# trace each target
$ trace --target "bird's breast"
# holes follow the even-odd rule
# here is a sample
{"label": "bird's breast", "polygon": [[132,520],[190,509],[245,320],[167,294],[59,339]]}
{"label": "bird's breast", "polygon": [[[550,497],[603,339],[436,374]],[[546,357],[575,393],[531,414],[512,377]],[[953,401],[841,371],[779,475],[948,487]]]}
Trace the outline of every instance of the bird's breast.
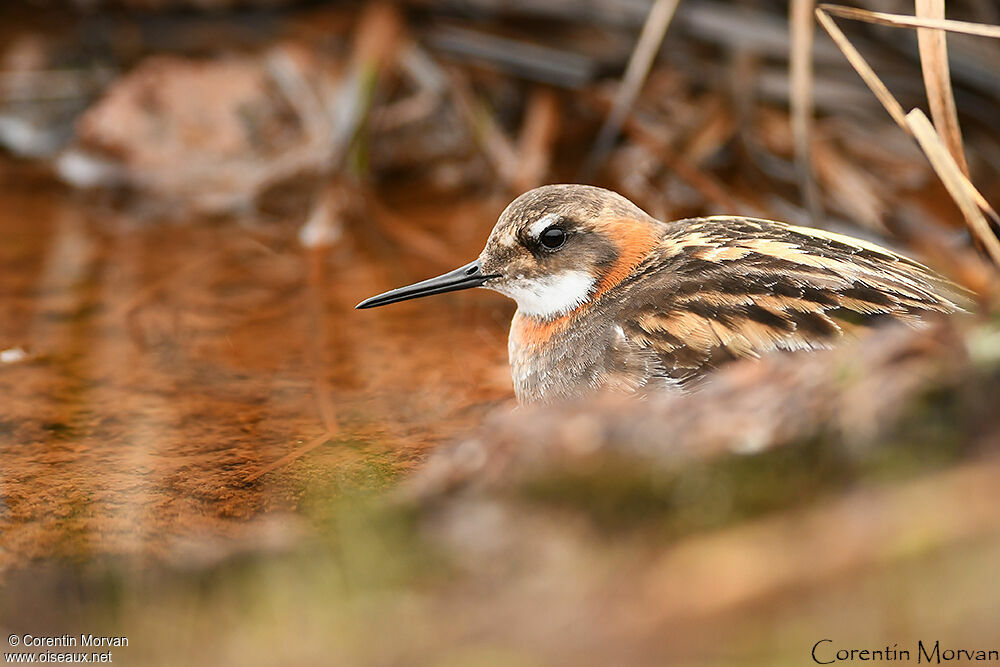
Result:
{"label": "bird's breast", "polygon": [[652,377],[663,374],[658,361],[652,351],[628,340],[621,326],[598,311],[577,313],[560,321],[543,322],[516,312],[512,323],[508,347],[513,386],[520,403],[547,402],[580,397],[600,391],[620,391],[631,393],[645,387]]}
{"label": "bird's breast", "polygon": [[581,377],[581,372],[594,364],[594,357],[600,346],[599,341],[591,341],[589,345],[581,346],[578,333],[589,324],[588,318],[582,318],[576,313],[548,320],[542,320],[517,311],[512,321],[508,344],[509,358],[514,389],[520,403],[555,400],[585,393],[587,381]]}

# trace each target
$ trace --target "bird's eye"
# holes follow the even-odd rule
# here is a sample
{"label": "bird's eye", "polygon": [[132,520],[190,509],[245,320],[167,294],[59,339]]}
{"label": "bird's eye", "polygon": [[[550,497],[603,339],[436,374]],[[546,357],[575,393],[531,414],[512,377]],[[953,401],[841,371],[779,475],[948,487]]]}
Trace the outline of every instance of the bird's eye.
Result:
{"label": "bird's eye", "polygon": [[567,237],[566,231],[559,227],[554,226],[546,229],[540,235],[539,240],[544,247],[549,250],[556,250],[563,246]]}

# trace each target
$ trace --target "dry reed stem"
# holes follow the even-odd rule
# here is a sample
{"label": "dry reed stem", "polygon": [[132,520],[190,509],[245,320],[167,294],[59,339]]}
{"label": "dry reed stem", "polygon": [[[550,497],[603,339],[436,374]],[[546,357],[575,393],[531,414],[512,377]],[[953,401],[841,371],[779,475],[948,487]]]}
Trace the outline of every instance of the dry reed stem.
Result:
{"label": "dry reed stem", "polygon": [[406,44],[406,22],[398,7],[392,2],[368,2],[364,7],[354,31],[352,48],[350,54],[349,69],[373,67],[377,69],[394,65],[398,54]]}
{"label": "dry reed stem", "polygon": [[[921,66],[929,105],[935,128],[945,141],[952,156],[964,174],[968,177],[969,171],[963,147],[960,127],[952,88],[949,68],[946,35],[945,31],[923,28],[917,28]],[[917,15],[923,18],[931,18],[940,20],[945,18],[945,0],[916,0],[915,5]]]}
{"label": "dry reed stem", "polygon": [[680,0],[656,0],[649,12],[635,47],[631,55],[612,107],[580,172],[581,180],[588,180],[601,164],[618,136],[629,112],[647,77]]}
{"label": "dry reed stem", "polygon": [[799,177],[800,192],[813,224],[819,226],[822,218],[822,205],[816,184],[810,149],[814,112],[812,55],[814,40],[814,24],[811,16],[816,0],[793,0],[790,7],[791,48],[790,53],[790,104],[792,132]]}
{"label": "dry reed stem", "polygon": [[1000,241],[992,231],[989,224],[980,207],[978,192],[964,174],[924,113],[920,109],[915,109],[906,116],[908,126],[944,185],[960,209],[972,233],[979,239],[994,262],[1000,267]]}
{"label": "dry reed stem", "polygon": [[541,185],[549,171],[554,143],[556,141],[560,126],[561,108],[559,96],[550,87],[537,85],[528,99],[518,143],[519,162],[514,184],[518,191],[525,191]]}
{"label": "dry reed stem", "polygon": [[823,3],[818,6],[817,11],[838,17],[897,28],[929,28],[972,35],[996,38],[1000,39],[1000,26],[945,19],[936,19],[879,12]]}
{"label": "dry reed stem", "polygon": [[665,139],[632,114],[625,119],[624,130],[635,142],[644,146],[661,160],[660,161],[709,201],[729,211],[742,211],[752,215],[759,213],[746,204],[739,202],[729,194],[724,185],[710,174],[699,168],[673,149]]}
{"label": "dry reed stem", "polygon": [[816,17],[845,56],[898,125],[908,131],[905,112],[903,108],[853,45],[825,11],[826,6],[822,5],[815,10]]}
{"label": "dry reed stem", "polygon": [[285,466],[336,437],[339,427],[332,395],[332,388],[325,375],[325,371],[330,365],[326,353],[329,332],[326,326],[324,295],[327,291],[325,269],[326,254],[321,246],[309,250],[306,258],[308,266],[307,289],[308,330],[305,351],[305,362],[313,372],[313,392],[319,416],[325,430],[324,433],[244,478],[242,483],[249,484],[262,476]]}
{"label": "dry reed stem", "polygon": [[[929,27],[966,32],[953,26],[947,29],[943,24],[965,23],[943,20],[919,19],[919,26],[912,21],[901,20],[915,18],[828,5],[820,5],[815,12],[817,18],[890,115],[904,131],[915,137],[963,214],[974,238],[987,252],[996,265],[1000,267],[1000,242],[983,215],[988,216],[995,224],[1000,225],[1000,217],[988,202],[965,175],[923,113],[916,109],[907,115],[900,104],[866,61],[837,26],[827,12],[854,19],[883,25],[919,27]],[[995,28],[995,34],[987,35],[1000,37],[1000,27],[977,24],[966,25]],[[965,205],[970,201],[974,203],[976,210],[974,215]],[[914,127],[919,127],[922,135],[916,135]],[[921,117],[926,123],[926,128],[920,121]],[[981,31],[968,34],[986,34]]]}
{"label": "dry reed stem", "polygon": [[343,168],[351,153],[372,111],[378,78],[386,71],[398,67],[399,54],[407,42],[405,23],[398,9],[390,2],[374,2],[368,4],[362,12],[353,33],[351,50],[347,67],[336,94],[328,97],[327,103],[329,108],[323,119],[324,124],[333,125],[334,131],[329,162],[330,168]]}

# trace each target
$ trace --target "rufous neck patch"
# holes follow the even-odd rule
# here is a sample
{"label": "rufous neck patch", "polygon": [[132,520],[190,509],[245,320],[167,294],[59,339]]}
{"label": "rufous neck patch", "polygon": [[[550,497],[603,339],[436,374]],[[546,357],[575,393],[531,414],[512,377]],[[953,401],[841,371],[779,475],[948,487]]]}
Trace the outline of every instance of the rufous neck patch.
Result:
{"label": "rufous neck patch", "polygon": [[519,310],[515,313],[511,323],[510,340],[516,347],[533,348],[544,345],[557,333],[565,329],[575,316],[578,310],[549,320],[544,320],[524,314]]}
{"label": "rufous neck patch", "polygon": [[599,221],[596,226],[617,246],[618,258],[599,282],[592,299],[596,299],[628,278],[649,254],[661,239],[661,232],[653,225],[629,219],[612,219]]}

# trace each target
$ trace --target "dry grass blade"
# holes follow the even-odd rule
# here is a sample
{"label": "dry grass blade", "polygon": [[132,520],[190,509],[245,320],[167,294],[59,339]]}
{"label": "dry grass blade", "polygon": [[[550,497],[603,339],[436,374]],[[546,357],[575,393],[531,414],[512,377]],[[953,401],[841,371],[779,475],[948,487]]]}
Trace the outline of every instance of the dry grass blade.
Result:
{"label": "dry grass blade", "polygon": [[798,168],[800,191],[814,225],[820,225],[822,213],[819,194],[816,187],[810,150],[813,116],[813,81],[812,58],[814,39],[814,25],[811,14],[816,0],[793,0],[790,7],[791,50],[790,55],[790,100],[792,131],[795,148],[795,156]]}
{"label": "dry grass blade", "polygon": [[518,175],[518,155],[514,144],[498,125],[492,114],[480,104],[468,81],[462,72],[456,68],[449,68],[448,73],[451,95],[457,109],[465,121],[487,160],[505,185],[511,186]]}
{"label": "dry grass blade", "polygon": [[638,143],[644,145],[685,182],[704,196],[706,200],[714,203],[723,210],[746,212],[751,215],[764,215],[751,207],[733,198],[722,183],[712,176],[699,168],[677,152],[652,128],[633,115],[626,117],[624,129],[627,135]]}
{"label": "dry grass blade", "polygon": [[867,62],[825,11],[826,5],[820,5],[815,12],[817,18],[848,60],[899,126],[908,131],[905,111]]}
{"label": "dry grass blade", "polygon": [[397,8],[386,2],[376,2],[368,5],[362,13],[355,31],[349,64],[336,93],[327,101],[329,109],[320,122],[333,127],[329,164],[335,166],[342,166],[371,112],[376,83],[381,74],[395,65],[398,53],[405,40],[403,20]]}
{"label": "dry grass blade", "polygon": [[370,219],[383,235],[411,252],[443,266],[458,265],[460,258],[439,236],[413,225],[402,216],[398,215],[385,206],[370,192],[365,191],[365,202],[373,214]]}
{"label": "dry grass blade", "polygon": [[635,48],[631,56],[613,106],[600,131],[592,149],[581,170],[582,180],[588,180],[606,156],[619,132],[647,76],[680,0],[656,0],[649,13]]}
{"label": "dry grass blade", "polygon": [[548,87],[536,86],[528,101],[518,142],[518,170],[513,183],[518,191],[525,191],[542,184],[550,166],[553,146],[558,134],[560,123],[560,101],[555,91]]}
{"label": "dry grass blade", "polygon": [[1000,241],[992,231],[981,209],[982,196],[965,176],[924,113],[916,108],[906,116],[906,122],[939,177],[962,212],[973,235],[979,240],[995,263],[1000,267]]}
{"label": "dry grass blade", "polygon": [[248,484],[253,482],[259,478],[284,466],[300,458],[307,453],[331,440],[335,437],[334,433],[326,432],[321,435],[311,440],[270,464],[265,466],[259,470],[246,476],[243,480],[244,483]]}
{"label": "dry grass blade", "polygon": [[821,4],[816,11],[839,17],[892,27],[928,28],[979,36],[983,36],[1000,39],[1000,26],[945,19],[935,19],[871,11],[837,5]]}
{"label": "dry grass blade", "polygon": [[[964,174],[968,176],[969,172],[962,143],[961,131],[952,89],[945,32],[941,30],[917,28],[921,66],[929,105],[935,128],[945,141],[952,156]],[[915,0],[916,13],[921,17],[942,20],[945,15],[945,0]]]}
{"label": "dry grass blade", "polygon": [[329,340],[326,324],[324,295],[327,291],[325,269],[326,252],[321,248],[314,248],[308,253],[307,304],[309,333],[305,350],[306,362],[312,370],[314,398],[321,421],[327,434],[332,436],[339,429],[332,394],[332,387],[324,371],[331,365],[326,353]]}
{"label": "dry grass blade", "polygon": [[[938,175],[961,210],[974,237],[986,250],[992,260],[1000,267],[1000,241],[992,231],[985,215],[995,223],[1000,223],[1000,219],[983,195],[973,186],[922,111],[914,110],[906,115],[903,108],[857,50],[835,24],[827,11],[835,9],[838,15],[865,20],[875,13],[835,6],[821,5],[816,10],[816,16],[855,69],[900,127],[916,138]],[[881,15],[888,18],[896,15]],[[1000,27],[996,33],[1000,37]],[[942,20],[935,23],[948,23]]]}

